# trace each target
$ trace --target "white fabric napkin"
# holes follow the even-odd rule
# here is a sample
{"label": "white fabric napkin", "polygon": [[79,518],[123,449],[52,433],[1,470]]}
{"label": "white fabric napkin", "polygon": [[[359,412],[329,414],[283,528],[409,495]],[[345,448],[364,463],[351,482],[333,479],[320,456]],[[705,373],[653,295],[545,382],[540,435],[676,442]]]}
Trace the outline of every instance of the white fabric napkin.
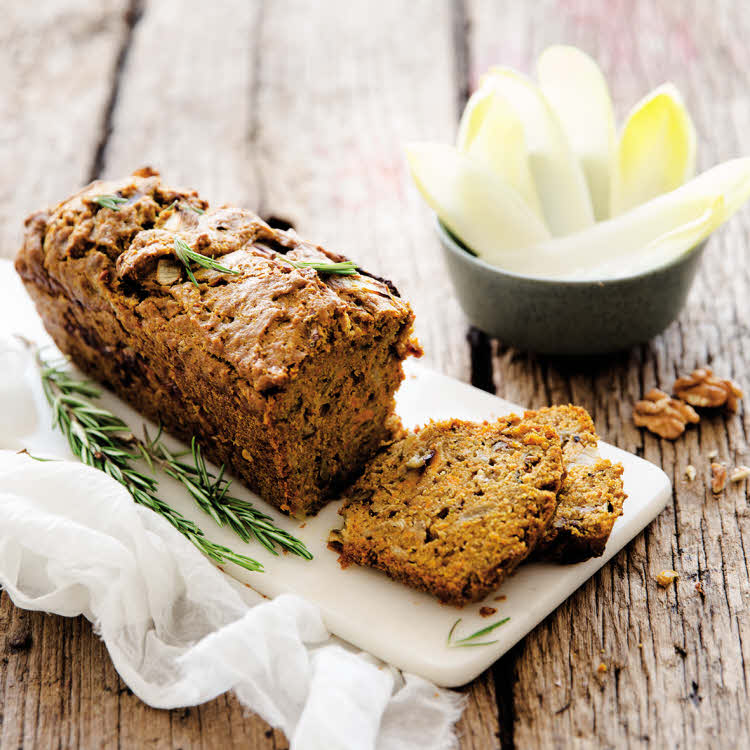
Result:
{"label": "white fabric napkin", "polygon": [[33,393],[37,387],[35,367],[28,352],[14,340],[0,337],[0,522],[0,584],[18,607],[70,616],[85,615],[105,642],[117,672],[139,698],[153,707],[170,708],[199,704],[232,688],[242,703],[285,732],[295,750],[383,750],[446,749],[456,747],[453,725],[462,711],[462,697],[345,648],[329,635],[315,606],[291,594],[266,601],[219,571],[161,517],[134,503],[125,489],[106,474],[72,461],[39,462],[15,451],[40,423],[51,420],[50,413],[37,413]]}

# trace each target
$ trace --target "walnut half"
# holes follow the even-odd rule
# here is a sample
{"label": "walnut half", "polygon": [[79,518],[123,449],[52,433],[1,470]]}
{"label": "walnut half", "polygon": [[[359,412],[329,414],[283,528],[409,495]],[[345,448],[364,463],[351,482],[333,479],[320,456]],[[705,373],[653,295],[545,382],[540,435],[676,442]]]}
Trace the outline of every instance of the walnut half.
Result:
{"label": "walnut half", "polygon": [[691,406],[679,400],[672,398],[661,390],[654,388],[644,395],[644,399],[636,402],[633,413],[634,424],[639,427],[644,427],[663,438],[673,440],[680,436],[685,430],[687,423],[698,423],[700,419],[698,415]]}
{"label": "walnut half", "polygon": [[673,387],[674,394],[692,406],[704,408],[714,408],[726,405],[729,410],[733,412],[737,410],[738,402],[743,396],[743,392],[736,383],[730,380],[716,378],[710,368],[701,368],[692,371],[690,375],[678,378]]}

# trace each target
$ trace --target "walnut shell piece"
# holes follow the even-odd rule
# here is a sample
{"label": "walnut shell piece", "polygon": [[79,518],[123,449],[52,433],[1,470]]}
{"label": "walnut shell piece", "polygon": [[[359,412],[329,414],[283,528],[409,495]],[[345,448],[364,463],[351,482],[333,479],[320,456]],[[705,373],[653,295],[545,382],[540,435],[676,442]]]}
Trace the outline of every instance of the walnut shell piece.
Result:
{"label": "walnut shell piece", "polygon": [[683,400],[692,406],[702,408],[715,408],[726,405],[729,410],[733,412],[737,410],[739,400],[743,398],[743,392],[736,383],[730,380],[717,378],[709,368],[700,368],[692,371],[690,375],[678,378],[675,382],[673,388],[674,395]]}
{"label": "walnut shell piece", "polygon": [[713,493],[718,494],[724,490],[727,480],[727,470],[725,466],[716,462],[711,462],[711,488]]}
{"label": "walnut shell piece", "polygon": [[634,424],[638,427],[644,427],[663,438],[673,440],[684,433],[687,423],[696,423],[700,422],[700,417],[691,406],[682,401],[672,398],[667,393],[655,388],[645,394],[644,399],[636,402],[633,413]]}

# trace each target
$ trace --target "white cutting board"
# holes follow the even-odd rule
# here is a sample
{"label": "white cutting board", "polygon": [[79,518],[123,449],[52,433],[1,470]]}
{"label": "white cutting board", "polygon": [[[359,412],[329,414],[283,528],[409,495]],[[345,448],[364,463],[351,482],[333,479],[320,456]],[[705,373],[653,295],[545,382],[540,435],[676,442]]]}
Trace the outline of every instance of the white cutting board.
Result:
{"label": "white cutting board", "polygon": [[[401,669],[422,676],[442,686],[454,687],[471,681],[522,638],[646,526],[665,506],[671,494],[671,484],[663,471],[648,462],[605,443],[599,444],[602,456],[624,465],[624,486],[628,497],[602,557],[573,565],[538,563],[524,565],[485,601],[459,609],[439,603],[436,599],[392,581],[380,572],[355,566],[341,570],[336,555],[325,547],[329,530],[340,523],[335,502],[304,523],[291,521],[237,483],[233,485],[234,494],[252,501],[307,544],[315,558],[309,562],[288,554],[275,557],[257,544],[245,544],[232,533],[219,527],[193,503],[179,485],[165,477],[160,482],[161,496],[200,525],[211,539],[262,561],[267,571],[253,574],[230,564],[226,572],[270,598],[284,592],[298,593],[319,606],[329,630],[352,644]],[[455,418],[478,420],[492,419],[520,408],[506,401],[410,362],[406,367],[407,377],[397,395],[397,410],[407,427],[432,419]],[[39,320],[9,263],[0,261],[0,335],[17,332],[38,341],[47,341]],[[36,432],[23,442],[36,455],[69,456],[64,439],[50,428],[49,410],[38,393],[41,416]],[[447,635],[458,618],[463,618],[453,638],[461,638],[506,616],[511,619],[488,636],[495,644],[470,648],[448,648]],[[122,416],[135,430],[145,420],[109,392],[99,402]],[[492,617],[481,617],[478,610],[485,604],[498,610]]]}

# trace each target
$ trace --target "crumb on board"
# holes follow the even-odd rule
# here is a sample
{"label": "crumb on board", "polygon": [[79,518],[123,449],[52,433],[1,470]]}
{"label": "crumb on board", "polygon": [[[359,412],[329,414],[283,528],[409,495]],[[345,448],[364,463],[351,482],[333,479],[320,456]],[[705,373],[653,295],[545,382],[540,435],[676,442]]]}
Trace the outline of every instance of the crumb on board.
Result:
{"label": "crumb on board", "polygon": [[608,668],[607,669],[607,665],[603,662],[600,662],[600,663],[597,668],[597,673],[602,674],[606,673]]}
{"label": "crumb on board", "polygon": [[687,465],[684,471],[684,475],[687,480],[692,482],[695,478],[697,474],[696,468],[691,464]]}
{"label": "crumb on board", "polygon": [[479,611],[479,614],[483,617],[489,617],[497,613],[497,608],[486,606],[482,606]]}
{"label": "crumb on board", "polygon": [[727,476],[727,470],[725,466],[716,462],[711,462],[711,488],[713,493],[717,494],[722,492],[726,486]]}
{"label": "crumb on board", "polygon": [[507,598],[507,596],[505,595],[499,595],[494,598],[494,601],[505,601]]}
{"label": "crumb on board", "polygon": [[729,480],[734,483],[736,482],[740,482],[750,477],[750,467],[739,465],[733,471]]}
{"label": "crumb on board", "polygon": [[705,591],[703,585],[701,581],[697,581],[695,584],[695,589],[698,594],[702,597],[706,596],[705,595]]}
{"label": "crumb on board", "polygon": [[672,584],[679,576],[677,572],[673,570],[662,570],[656,577],[656,581],[659,586],[663,588],[666,588]]}
{"label": "crumb on board", "polygon": [[711,460],[715,459],[718,455],[718,450],[714,449],[708,453],[708,458]]}

